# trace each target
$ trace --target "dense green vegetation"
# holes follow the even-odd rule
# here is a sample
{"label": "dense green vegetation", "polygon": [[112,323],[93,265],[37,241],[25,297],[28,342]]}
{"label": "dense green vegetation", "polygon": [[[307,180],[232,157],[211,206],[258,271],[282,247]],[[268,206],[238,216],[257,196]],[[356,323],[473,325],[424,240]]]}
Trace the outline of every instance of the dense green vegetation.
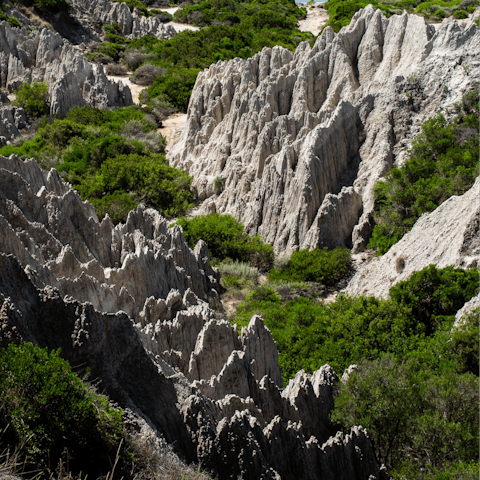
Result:
{"label": "dense green vegetation", "polygon": [[268,280],[272,282],[283,280],[285,281],[312,282],[320,283],[327,286],[333,286],[350,271],[350,251],[346,248],[338,247],[330,251],[325,247],[324,249],[315,249],[311,251],[305,250],[298,251],[293,253],[288,261],[281,268],[273,268],[269,273]]}
{"label": "dense green vegetation", "polygon": [[422,124],[422,133],[413,144],[409,158],[401,168],[395,167],[386,175],[385,181],[379,181],[374,185],[375,205],[375,225],[369,247],[378,248],[380,253],[384,253],[410,230],[418,218],[424,213],[433,211],[444,201],[453,195],[460,195],[467,191],[474,183],[478,170],[479,139],[478,135],[479,113],[479,93],[475,92],[465,96],[452,123],[447,121],[444,115],[440,114]]}
{"label": "dense green vegetation", "polygon": [[[332,419],[345,429],[357,424],[367,428],[379,464],[385,463],[395,479],[442,480],[473,479],[478,471],[477,455],[478,439],[478,409],[471,407],[478,404],[479,329],[477,312],[468,317],[463,327],[452,330],[455,313],[478,291],[479,272],[475,269],[465,270],[449,267],[439,270],[432,265],[391,288],[389,300],[363,296],[355,298],[340,293],[332,303],[315,302],[315,283],[289,282],[287,277],[255,288],[240,305],[231,321],[241,327],[247,325],[253,313],[261,314],[276,340],[279,351],[279,361],[285,382],[301,369],[311,372],[328,362],[340,375],[349,365],[358,364],[358,370],[351,374],[347,382],[339,385]],[[239,268],[229,270],[228,266],[221,266],[227,277],[223,285],[240,289],[247,281],[241,277]]]}
{"label": "dense green vegetation", "polygon": [[154,118],[150,118],[141,110],[135,107],[121,108],[114,111],[102,111],[97,108],[75,107],[63,120],[55,120],[51,125],[44,121],[39,127],[36,135],[32,140],[24,141],[20,139],[19,144],[0,148],[0,154],[7,155],[15,153],[23,157],[35,158],[44,167],[52,166],[59,170],[80,194],[82,198],[90,200],[96,209],[101,219],[107,212],[114,222],[124,221],[129,211],[141,203],[158,210],[167,217],[175,216],[183,213],[192,205],[194,195],[190,188],[191,178],[182,171],[170,167],[164,155],[164,138],[156,133],[157,125]]}
{"label": "dense green vegetation", "polygon": [[349,25],[354,13],[370,4],[377,8],[381,9],[386,16],[397,14],[401,15],[405,10],[410,13],[414,13],[433,20],[440,20],[452,15],[459,19],[468,17],[468,13],[472,13],[480,3],[478,0],[437,0],[433,1],[409,0],[328,0],[325,6],[330,16],[330,18],[327,24],[337,32],[343,27]]}
{"label": "dense green vegetation", "polygon": [[0,432],[0,447],[20,450],[27,465],[26,471],[33,469],[40,471],[40,476],[48,478],[56,469],[61,460],[72,474],[92,475],[94,479],[111,471],[121,441],[124,437],[121,411],[109,407],[107,398],[96,393],[73,372],[69,364],[61,358],[59,351],[50,351],[27,343],[19,345],[10,344],[7,348],[0,349]]}
{"label": "dense green vegetation", "polygon": [[17,106],[24,108],[27,115],[38,117],[47,113],[48,105],[48,85],[44,82],[38,83],[33,81],[33,84],[23,83],[21,87],[17,90],[15,99],[13,103]]}
{"label": "dense green vegetation", "polygon": [[[478,459],[479,419],[477,407],[479,400],[478,363],[478,311],[466,321],[464,326],[449,333],[440,331],[408,356],[396,359],[393,355],[385,355],[376,360],[359,362],[358,370],[351,373],[346,383],[340,385],[332,418],[348,428],[360,424],[367,428],[378,462],[386,464],[395,479],[447,480],[478,478]],[[470,355],[459,354],[459,349],[467,345]],[[471,365],[466,365],[466,357],[470,359]]]}
{"label": "dense green vegetation", "polygon": [[121,32],[110,26],[106,26],[108,41],[99,44],[95,52],[87,54],[89,58],[106,63],[122,61],[132,70],[136,70],[146,63],[163,68],[142,99],[150,103],[159,100],[169,106],[185,111],[198,73],[203,69],[220,60],[229,60],[236,57],[249,58],[264,47],[283,46],[293,51],[302,40],[313,40],[313,34],[306,32],[300,32],[296,26],[298,19],[305,15],[305,9],[299,9],[292,0],[272,1],[254,1],[234,2],[230,0],[208,1],[202,3],[187,5],[176,12],[175,20],[203,26],[200,31],[182,31],[166,42],[147,35],[132,42],[121,36]]}
{"label": "dense green vegetation", "polygon": [[310,372],[328,363],[339,373],[350,365],[365,360],[374,360],[387,352],[400,359],[418,349],[424,349],[434,335],[446,335],[453,323],[453,314],[477,292],[479,275],[476,270],[462,270],[449,267],[440,271],[432,266],[414,274],[411,278],[392,287],[388,301],[370,297],[350,297],[340,293],[335,301],[327,304],[312,301],[306,284],[303,292],[296,286],[298,294],[284,296],[268,284],[253,290],[239,307],[234,321],[240,326],[247,325],[252,315],[258,313],[264,316],[265,324],[270,328],[279,348],[279,360],[285,381],[292,377],[302,368]]}
{"label": "dense green vegetation", "polygon": [[233,0],[209,0],[192,4],[185,6],[177,11],[174,16],[175,21],[182,23],[188,23],[199,26],[209,26],[216,22],[220,22],[229,25],[240,23],[248,19],[248,23],[244,24],[262,28],[266,25],[270,27],[290,28],[295,29],[297,20],[304,17],[306,13],[305,9],[297,7],[295,3],[289,0],[282,0],[246,1],[236,2]]}
{"label": "dense green vegetation", "polygon": [[273,247],[263,242],[259,235],[251,236],[245,233],[243,224],[232,216],[213,213],[205,216],[189,218],[182,217],[176,223],[182,227],[185,238],[190,248],[194,248],[197,243],[200,239],[204,240],[208,247],[210,256],[218,260],[223,260],[227,258],[238,261],[248,261],[261,270],[269,270],[273,264],[274,256]]}

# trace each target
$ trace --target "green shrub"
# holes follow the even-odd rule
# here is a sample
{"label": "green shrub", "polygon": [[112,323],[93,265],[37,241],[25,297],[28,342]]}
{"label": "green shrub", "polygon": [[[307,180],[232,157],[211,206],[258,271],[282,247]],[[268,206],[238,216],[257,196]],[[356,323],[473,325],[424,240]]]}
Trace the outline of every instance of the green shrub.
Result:
{"label": "green shrub", "polygon": [[[113,208],[118,209],[120,205],[133,205],[126,198],[125,193],[130,194],[137,204],[141,202],[159,210],[164,216],[169,217],[183,213],[192,206],[193,193],[190,189],[191,179],[187,174],[168,165],[168,161],[163,155],[153,154],[147,156],[136,154],[124,154],[107,159],[103,162],[90,190],[94,197],[100,193],[102,196],[109,195],[115,195],[111,199],[115,200],[116,204]],[[118,219],[118,214],[114,217]]]}
{"label": "green shrub", "polygon": [[71,8],[71,4],[65,0],[33,0],[33,6],[37,9],[48,12],[57,13],[55,12],[66,11]]}
{"label": "green shrub", "polygon": [[12,27],[21,27],[21,25],[17,18],[13,16],[9,16],[7,19],[7,23]]}
{"label": "green shrub", "polygon": [[163,75],[158,75],[147,91],[148,98],[153,98],[158,97],[182,111],[186,113],[191,93],[193,89],[196,78],[201,69],[183,68],[168,68]]}
{"label": "green shrub", "polygon": [[[279,350],[279,361],[284,379],[289,380],[300,368],[311,372],[328,362],[338,373],[350,365],[361,361],[378,359],[382,354],[389,353],[400,359],[406,356],[416,356],[431,367],[444,362],[457,365],[460,371],[472,371],[472,366],[478,353],[478,342],[474,341],[475,330],[474,326],[450,333],[455,314],[459,308],[475,294],[478,288],[478,273],[475,269],[467,270],[448,268],[440,270],[430,266],[403,282],[399,282],[390,291],[390,299],[384,300],[373,297],[362,297],[353,298],[343,294],[337,295],[336,300],[327,304],[312,302],[315,295],[314,285],[298,285],[296,292],[286,284],[284,292],[273,284],[266,284],[253,291],[239,307],[233,322],[245,327],[254,313],[263,314],[266,326],[271,330]],[[469,354],[463,361],[450,349],[454,347]]]}
{"label": "green shrub", "polygon": [[430,334],[435,330],[441,327],[445,317],[451,315],[462,307],[468,298],[474,297],[478,293],[479,272],[475,269],[468,270],[458,269],[450,266],[443,269],[437,269],[433,264],[418,272],[413,273],[407,281],[399,282],[390,289],[390,298],[397,303],[408,306],[417,321],[425,326],[426,333]]}
{"label": "green shrub", "polygon": [[478,377],[471,374],[459,374],[453,370],[433,371],[413,361],[397,362],[390,355],[380,359],[360,364],[357,372],[352,373],[345,384],[341,385],[339,394],[335,397],[335,409],[331,417],[348,428],[354,425],[361,425],[366,428],[373,445],[378,464],[384,463],[394,474],[394,478],[424,479],[446,478],[438,475],[444,470],[456,470],[476,459],[478,454],[478,408],[471,407],[478,404]]}
{"label": "green shrub", "polygon": [[468,13],[464,10],[456,10],[453,15],[456,19],[464,19],[468,17]]}
{"label": "green shrub", "polygon": [[473,185],[477,174],[479,141],[476,129],[479,121],[478,91],[465,96],[453,122],[448,122],[442,114],[426,121],[422,126],[422,133],[413,145],[409,158],[401,168],[395,167],[386,175],[385,180],[377,182],[374,187],[375,203],[375,226],[368,248],[378,248],[379,253],[384,253],[410,230],[421,215],[434,210],[444,201],[453,195],[462,195]]}
{"label": "green shrub", "polygon": [[107,474],[114,462],[119,441],[123,438],[121,411],[110,409],[106,398],[97,394],[72,371],[68,363],[60,357],[59,351],[48,351],[28,343],[19,345],[10,345],[6,348],[0,349],[0,429],[4,430],[2,440],[12,449],[16,446],[23,449],[27,462],[47,476],[55,469],[61,459],[71,472],[77,474],[81,472],[99,477],[99,473]]}
{"label": "green shrub", "polygon": [[83,107],[74,107],[65,119],[43,124],[38,128],[38,132],[34,139],[17,146],[8,146],[0,149],[0,154],[8,154],[15,153],[23,157],[36,158],[40,164],[49,167],[53,166],[62,173],[83,198],[90,200],[96,209],[98,217],[103,218],[107,212],[114,222],[125,221],[129,211],[134,208],[141,202],[146,206],[155,208],[167,216],[176,216],[182,214],[193,205],[194,194],[190,189],[191,179],[184,172],[171,168],[163,155],[165,143],[164,138],[157,133],[157,124],[149,118],[141,109],[134,107],[120,108],[114,111],[102,111],[97,108]]}
{"label": "green shrub", "polygon": [[242,262],[249,262],[261,270],[268,270],[273,264],[274,254],[272,246],[264,243],[258,235],[252,237],[245,233],[243,224],[230,215],[222,215],[217,213],[213,213],[208,215],[189,219],[184,217],[180,218],[177,222],[178,225],[182,226],[185,238],[190,248],[194,248],[199,240],[203,239],[207,245],[211,256],[220,260],[228,258]]}
{"label": "green shrub", "polygon": [[38,83],[34,82],[33,84],[23,83],[16,93],[16,97],[13,103],[17,106],[24,108],[27,115],[38,117],[46,113],[48,108],[47,102],[48,100],[48,88],[45,82]]}
{"label": "green shrub", "polygon": [[272,269],[268,276],[268,281],[276,281],[280,280],[293,281],[303,281],[321,283],[328,286],[334,285],[340,280],[347,275],[350,270],[350,251],[346,248],[337,247],[329,251],[326,247],[322,249],[315,249],[311,251],[305,250],[294,252],[286,264],[282,269]]}

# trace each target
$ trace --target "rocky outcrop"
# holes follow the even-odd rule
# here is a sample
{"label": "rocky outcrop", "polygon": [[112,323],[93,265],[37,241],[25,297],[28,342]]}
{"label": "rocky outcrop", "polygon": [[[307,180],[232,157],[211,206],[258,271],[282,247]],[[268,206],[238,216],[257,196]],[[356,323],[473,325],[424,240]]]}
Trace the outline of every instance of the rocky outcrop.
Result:
{"label": "rocky outcrop", "polygon": [[62,117],[74,106],[97,106],[101,108],[130,105],[133,101],[129,88],[120,83],[113,82],[107,78],[101,65],[94,69],[92,64],[72,45],[58,34],[52,32],[46,28],[33,31],[29,34],[25,28],[13,28],[3,20],[0,24],[0,87],[6,87],[11,93],[15,90],[24,82],[46,82],[48,86],[50,102],[50,114]]}
{"label": "rocky outcrop", "polygon": [[[421,17],[407,14],[387,18],[370,6],[355,13],[350,25],[336,34],[328,26],[312,47],[306,42],[301,43],[294,54],[280,47],[264,50],[248,60],[237,59],[213,65],[198,76],[189,105],[187,122],[180,140],[169,153],[173,166],[188,170],[203,206],[200,212],[231,213],[243,222],[250,233],[258,233],[280,253],[289,253],[300,248],[343,245],[361,252],[372,229],[371,213],[373,208],[372,185],[396,164],[401,164],[405,157],[404,149],[419,132],[421,123],[441,109],[460,100],[462,93],[473,88],[480,76],[480,31],[472,22],[463,29],[455,20],[436,30]],[[225,187],[218,196],[213,185],[215,177],[222,177]]]}
{"label": "rocky outcrop", "polygon": [[464,322],[465,317],[475,312],[478,320],[480,317],[480,293],[472,298],[456,313],[455,318],[454,327],[460,327]]}
{"label": "rocky outcrop", "polygon": [[20,130],[24,129],[27,125],[27,118],[23,108],[7,105],[0,104],[0,147],[2,147],[9,141],[20,135]]}
{"label": "rocky outcrop", "polygon": [[355,426],[349,434],[337,433],[329,418],[337,376],[327,364],[310,376],[301,371],[283,390],[275,342],[260,317],[254,316],[238,336],[235,326],[218,319],[204,300],[217,294],[219,273],[209,266],[208,251],[202,240],[191,252],[179,227],[168,228],[167,222],[155,211],[141,207],[130,213],[125,224],[113,226],[108,217],[99,223],[91,204],[84,202],[55,171],[45,172],[32,160],[23,161],[13,155],[9,158],[0,157],[0,347],[12,342],[26,341],[62,350],[62,355],[74,365],[89,369],[101,388],[117,403],[132,412],[148,426],[148,434],[164,438],[186,462],[198,462],[220,479],[310,479],[363,480],[386,477],[376,464],[366,431]]}
{"label": "rocky outcrop", "polygon": [[358,270],[349,283],[345,291],[351,295],[374,295],[378,297],[387,297],[391,286],[402,280],[406,280],[413,272],[421,270],[429,265],[433,264],[438,268],[444,268],[451,265],[462,268],[475,268],[480,262],[480,233],[479,226],[480,204],[480,177],[478,177],[472,188],[462,196],[452,196],[431,213],[423,214],[408,233],[383,256],[374,258],[366,265]]}
{"label": "rocky outcrop", "polygon": [[[168,228],[167,221],[154,210],[140,207],[130,213],[125,224],[114,226],[108,216],[99,224],[94,210],[89,202],[84,202],[60,177],[54,168],[49,172],[42,170],[34,160],[23,161],[14,155],[8,159],[0,156],[0,251],[11,253],[30,271],[34,282],[39,288],[47,285],[58,288],[64,296],[70,296],[82,302],[91,302],[98,311],[114,313],[121,310],[137,319],[151,317],[152,303],[157,299],[166,299],[173,288],[183,294],[189,290],[202,299],[217,293],[219,274],[210,267],[206,245],[200,241],[193,253],[187,246],[180,227]],[[165,306],[167,311],[175,306],[173,301]]]}
{"label": "rocky outcrop", "polygon": [[132,13],[126,3],[120,3],[107,0],[97,0],[93,2],[89,0],[73,0],[74,14],[77,20],[81,23],[88,26],[93,22],[101,22],[107,24],[118,24],[122,28],[122,32],[127,38],[134,39],[139,38],[145,35],[151,35],[159,39],[169,39],[177,33],[171,25],[165,25],[156,17],[143,17],[136,7]]}

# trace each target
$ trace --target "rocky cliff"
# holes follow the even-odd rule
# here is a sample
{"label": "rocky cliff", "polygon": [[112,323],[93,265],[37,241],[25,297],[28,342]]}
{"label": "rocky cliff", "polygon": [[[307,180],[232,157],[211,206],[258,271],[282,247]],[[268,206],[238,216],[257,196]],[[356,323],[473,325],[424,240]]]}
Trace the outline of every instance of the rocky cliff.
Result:
{"label": "rocky cliff", "polygon": [[55,170],[45,172],[32,160],[23,161],[13,155],[9,158],[0,157],[0,347],[14,341],[29,341],[52,348],[61,348],[63,354],[72,364],[90,368],[93,376],[111,398],[143,419],[150,433],[165,438],[186,461],[199,462],[221,479],[369,479],[387,477],[376,464],[367,433],[360,427],[354,427],[349,434],[338,433],[328,418],[333,402],[332,390],[338,378],[328,364],[310,375],[300,371],[284,390],[277,359],[278,353],[271,334],[259,316],[254,316],[238,336],[235,326],[217,318],[205,300],[218,293],[218,272],[210,267],[206,245],[200,241],[193,252],[187,247],[180,227],[170,228],[158,212],[141,207],[131,212],[125,224],[113,226],[108,217],[99,223],[92,206],[84,201],[63,181]]}
{"label": "rocky cliff", "polygon": [[44,28],[28,33],[26,28],[13,28],[3,20],[0,24],[0,87],[5,88],[10,92],[14,91],[24,82],[46,82],[49,88],[50,108],[50,114],[62,117],[73,107],[86,105],[104,108],[108,107],[129,105],[133,102],[130,90],[121,83],[111,81],[107,78],[101,65],[96,68],[67,40],[63,39],[60,35]]}
{"label": "rocky cliff", "polygon": [[433,264],[438,268],[444,268],[451,265],[460,268],[475,268],[480,262],[480,231],[479,226],[480,204],[480,177],[478,177],[472,188],[462,196],[452,196],[431,213],[422,215],[409,232],[383,256],[374,258],[365,266],[359,269],[350,281],[345,291],[352,295],[368,295],[387,298],[390,287],[400,281],[405,280],[414,272]]}
{"label": "rocky cliff", "polygon": [[[294,54],[280,47],[264,50],[248,60],[236,59],[215,64],[199,75],[189,105],[187,122],[181,138],[170,153],[173,165],[189,171],[202,202],[202,213],[214,211],[232,214],[243,221],[250,233],[258,233],[280,253],[289,253],[300,248],[347,246],[358,252],[363,250],[372,228],[371,213],[373,208],[372,185],[396,164],[401,164],[405,156],[404,149],[419,132],[421,123],[441,109],[460,100],[463,93],[475,87],[480,77],[480,30],[471,21],[462,28],[455,20],[436,29],[419,16],[405,14],[386,18],[370,6],[355,14],[350,25],[336,34],[327,27],[312,47],[306,42],[301,43]],[[216,177],[221,177],[226,188],[217,195],[213,185]]]}

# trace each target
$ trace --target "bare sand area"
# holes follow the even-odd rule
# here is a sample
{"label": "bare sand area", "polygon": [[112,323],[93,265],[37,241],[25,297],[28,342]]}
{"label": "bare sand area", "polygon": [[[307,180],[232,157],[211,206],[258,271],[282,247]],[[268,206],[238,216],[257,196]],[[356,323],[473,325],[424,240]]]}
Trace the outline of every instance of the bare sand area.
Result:
{"label": "bare sand area", "polygon": [[175,144],[179,139],[187,118],[187,114],[182,113],[178,113],[170,116],[166,119],[162,121],[162,127],[158,129],[158,132],[162,134],[166,139],[166,153],[168,158],[168,153]]}
{"label": "bare sand area", "polygon": [[307,6],[307,17],[303,20],[299,20],[299,27],[300,31],[307,31],[311,32],[315,36],[319,34],[324,25],[328,22],[329,18],[329,14],[322,6],[318,5],[313,5],[311,6]]}

